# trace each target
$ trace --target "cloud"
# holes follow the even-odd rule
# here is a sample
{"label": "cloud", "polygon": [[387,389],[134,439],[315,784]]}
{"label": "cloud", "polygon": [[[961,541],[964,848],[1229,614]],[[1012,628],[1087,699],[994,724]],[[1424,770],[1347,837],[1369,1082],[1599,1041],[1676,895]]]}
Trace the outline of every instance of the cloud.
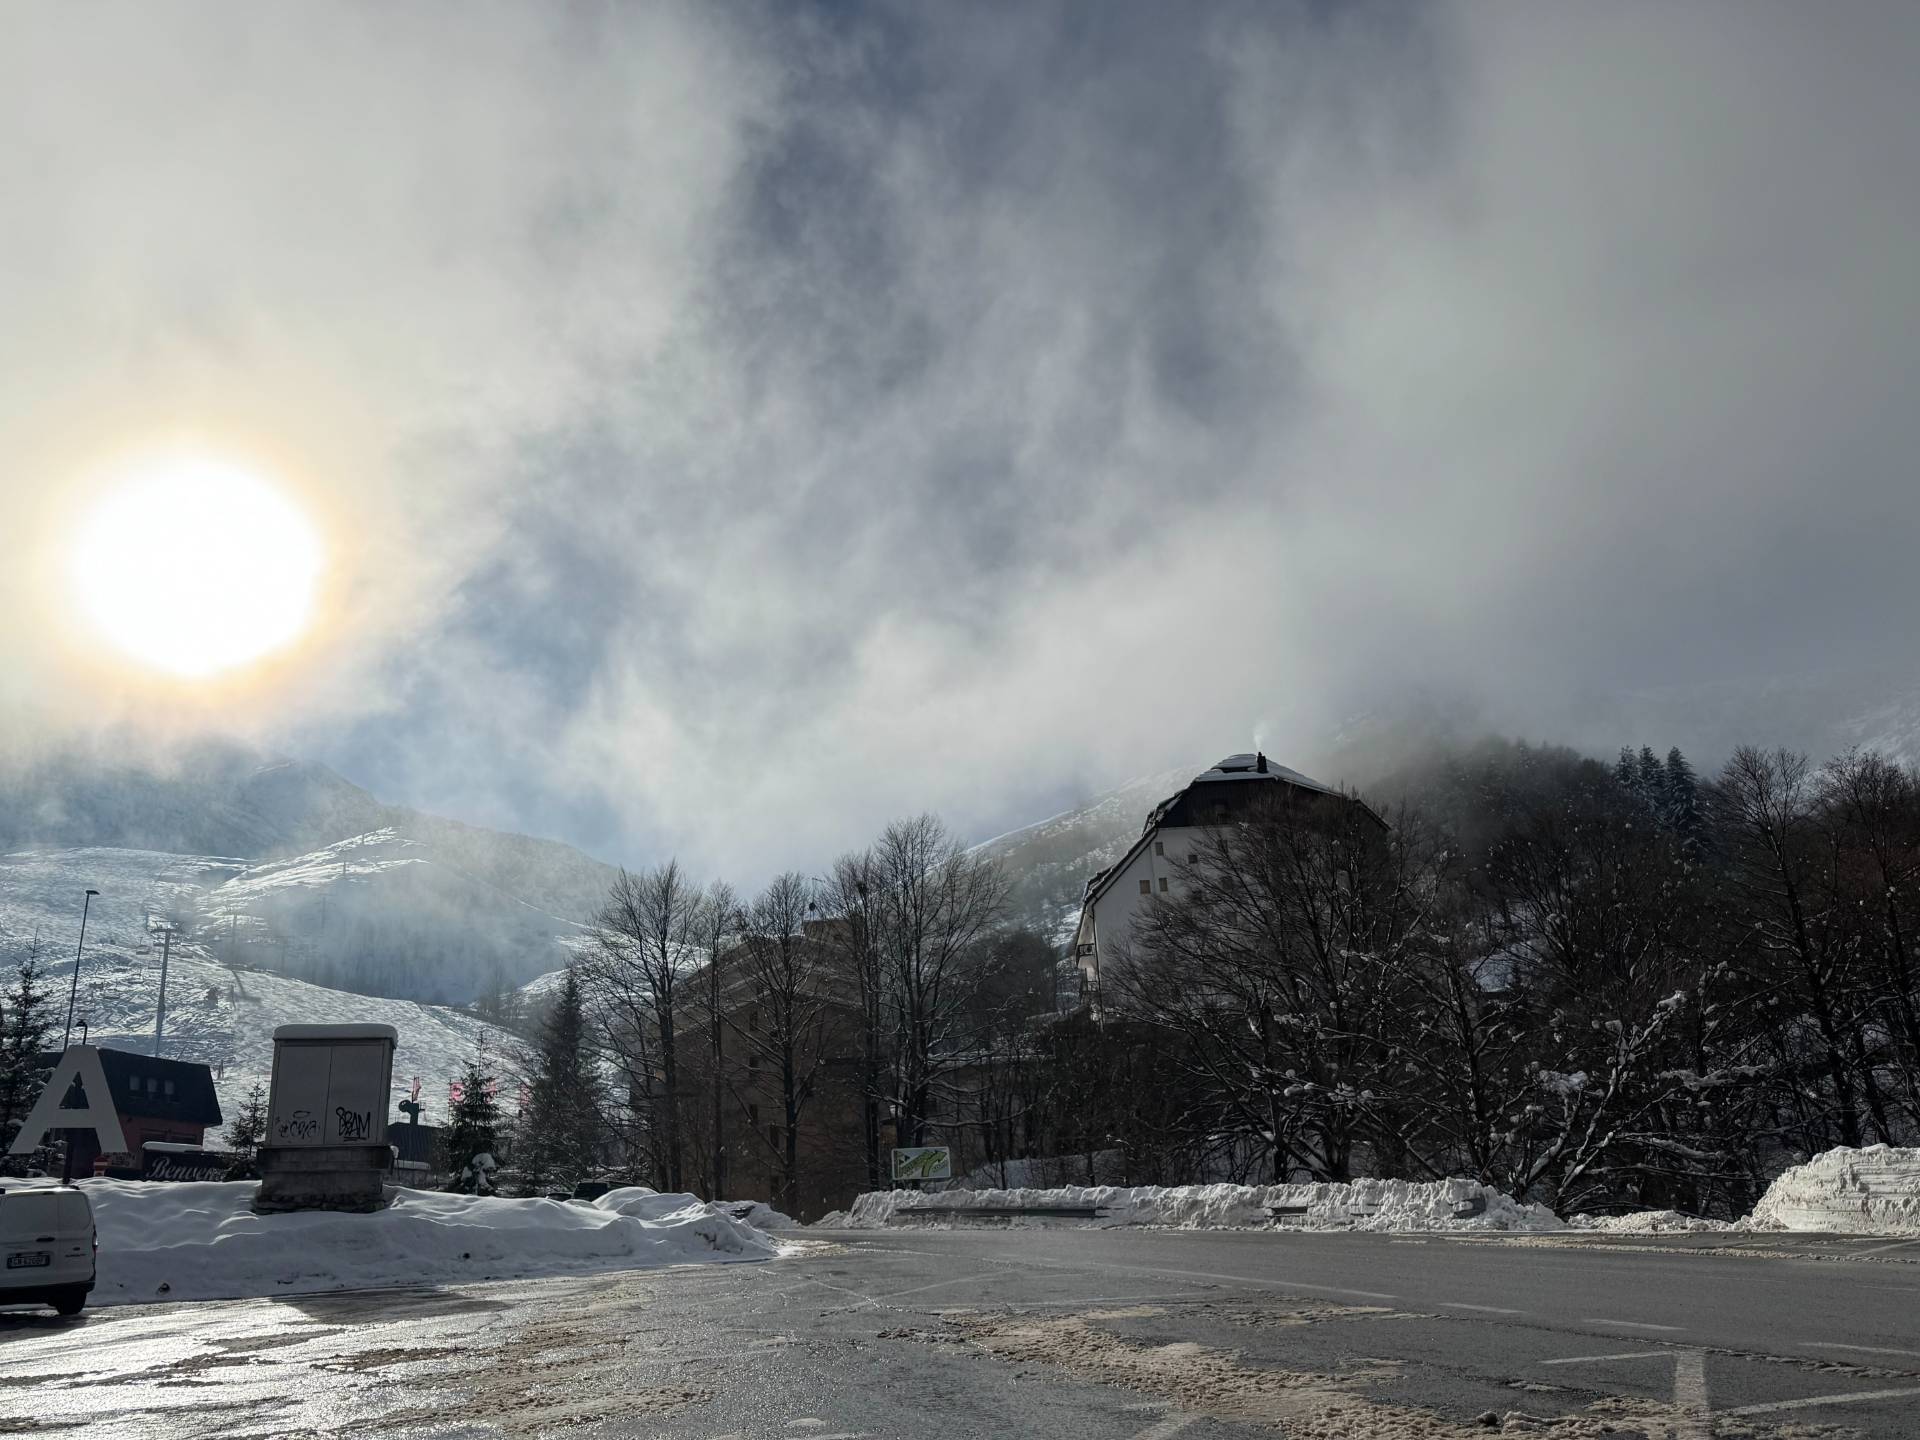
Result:
{"label": "cloud", "polygon": [[[1892,618],[1911,611],[1919,301],[1907,250],[1920,213],[1909,76],[1920,38],[1904,6],[1816,16],[1796,7],[1007,7],[997,10],[531,6],[479,8],[41,11],[0,62],[0,121],[47,144],[0,160],[1,360],[29,380],[0,397],[1,522],[47,524],[41,501],[108,436],[177,425],[260,438],[323,502],[351,571],[330,645],[247,706],[245,723],[395,797],[640,861],[671,851],[744,878],[818,864],[900,812],[936,807],[970,833],[1034,817],[1083,786],[1262,742],[1288,759],[1314,750],[1343,710],[1399,688],[1437,684],[1477,693],[1514,730],[1564,711],[1568,692],[1913,656]],[[70,673],[33,626],[5,621],[18,676]]]}

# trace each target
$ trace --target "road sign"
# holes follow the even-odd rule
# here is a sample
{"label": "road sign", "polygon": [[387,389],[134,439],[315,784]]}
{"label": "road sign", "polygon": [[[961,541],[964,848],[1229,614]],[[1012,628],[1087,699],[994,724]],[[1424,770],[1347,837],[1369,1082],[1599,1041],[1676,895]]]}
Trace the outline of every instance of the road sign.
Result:
{"label": "road sign", "polygon": [[892,1151],[892,1178],[897,1182],[951,1179],[951,1151],[949,1147],[915,1147],[911,1148],[897,1148]]}

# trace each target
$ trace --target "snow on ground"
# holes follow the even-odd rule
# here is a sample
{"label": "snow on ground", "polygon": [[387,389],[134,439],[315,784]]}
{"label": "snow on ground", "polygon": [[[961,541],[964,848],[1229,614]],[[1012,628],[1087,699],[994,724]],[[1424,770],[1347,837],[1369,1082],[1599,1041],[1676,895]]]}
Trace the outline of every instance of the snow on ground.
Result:
{"label": "snow on ground", "polygon": [[1899,1148],[1877,1145],[1861,1149],[1835,1148],[1783,1173],[1773,1182],[1745,1223],[1746,1227],[1761,1230],[1816,1231],[1909,1234],[1920,1233],[1920,1148]]}
{"label": "snow on ground", "polygon": [[1280,1217],[1281,1224],[1298,1227],[1386,1231],[1457,1230],[1548,1231],[1565,1227],[1545,1206],[1524,1204],[1476,1182],[1458,1179],[1436,1182],[1366,1179],[1351,1182],[1248,1186],[1224,1184],[1166,1187],[1071,1186],[1048,1189],[949,1191],[929,1195],[912,1191],[869,1192],[858,1197],[847,1214],[826,1217],[852,1228],[879,1228],[905,1212],[932,1213],[978,1206],[1026,1209],[1057,1206],[1097,1206],[1106,1212],[1091,1223],[1102,1226],[1157,1225],[1184,1228],[1228,1228],[1273,1224],[1270,1207],[1303,1207],[1300,1214]]}
{"label": "snow on ground", "polygon": [[254,1183],[152,1183],[90,1179],[81,1183],[94,1207],[99,1239],[98,1280],[90,1304],[119,1304],[262,1296],[599,1272],[692,1263],[770,1259],[778,1249],[762,1230],[690,1196],[622,1189],[592,1204],[398,1190],[389,1208],[371,1215],[312,1212],[256,1216],[250,1209]]}
{"label": "snow on ground", "polygon": [[1572,1216],[1568,1223],[1571,1228],[1605,1233],[1624,1234],[1654,1234],[1720,1231],[1737,1228],[1739,1223],[1688,1215],[1669,1209],[1605,1216],[1583,1214]]}
{"label": "snow on ground", "polygon": [[[63,1025],[78,927],[80,894],[89,884],[100,891],[90,910],[77,1007],[94,1045],[151,1054],[162,948],[149,923],[198,915],[215,888],[247,867],[243,860],[107,848],[16,853],[0,856],[0,934],[8,967],[25,957],[37,930],[47,992],[56,995],[55,1015]],[[452,1007],[372,997],[329,988],[244,965],[229,968],[197,940],[176,938],[169,961],[164,1056],[212,1065],[223,1113],[231,1121],[249,1086],[270,1078],[273,1028],[282,1024],[386,1023],[400,1035],[393,1072],[397,1101],[420,1075],[426,1124],[445,1118],[449,1081],[458,1077],[468,1059],[483,1051],[502,1076],[502,1100],[509,1105],[522,1070],[518,1037]]]}

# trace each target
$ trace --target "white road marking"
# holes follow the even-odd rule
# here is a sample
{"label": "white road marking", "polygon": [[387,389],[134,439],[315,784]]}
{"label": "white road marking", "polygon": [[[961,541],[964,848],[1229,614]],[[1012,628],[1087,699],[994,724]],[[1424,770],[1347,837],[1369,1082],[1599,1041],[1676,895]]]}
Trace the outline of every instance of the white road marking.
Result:
{"label": "white road marking", "polygon": [[1663,1358],[1670,1358],[1674,1361],[1673,1419],[1668,1431],[1671,1440],[1711,1440],[1711,1414],[1707,1393],[1704,1351],[1672,1348],[1663,1350],[1560,1358],[1538,1362],[1544,1365],[1556,1365]]}
{"label": "white road marking", "polygon": [[1442,1308],[1445,1308],[1492,1314],[1514,1315],[1525,1314],[1522,1310],[1503,1307],[1497,1307],[1459,1302],[1439,1302]]}
{"label": "white road marking", "polygon": [[1920,1396],[1920,1389],[1911,1388],[1852,1392],[1757,1404],[1734,1408],[1720,1412],[1726,1415],[1740,1416],[1898,1398]]}
{"label": "white road marking", "polygon": [[1542,1365],[1564,1365],[1653,1358],[1664,1358],[1676,1352],[1669,1350],[1650,1351],[1578,1356],[1539,1361]]}
{"label": "white road marking", "polygon": [[1855,1251],[1855,1258],[1883,1253],[1893,1250],[1906,1248],[1920,1244],[1920,1240],[1910,1239],[1904,1239],[1880,1245],[1873,1248]]}
{"label": "white road marking", "polygon": [[1809,1348],[1834,1349],[1871,1354],[1920,1358],[1920,1351],[1832,1342],[1802,1342]]}
{"label": "white road marking", "polygon": [[1697,1350],[1675,1351],[1674,1405],[1675,1415],[1672,1430],[1673,1440],[1708,1440],[1711,1435],[1711,1423],[1706,1384],[1704,1353]]}
{"label": "white road marking", "polygon": [[1678,1333],[1682,1327],[1599,1317],[1585,1317],[1581,1323],[1586,1323],[1663,1332]]}

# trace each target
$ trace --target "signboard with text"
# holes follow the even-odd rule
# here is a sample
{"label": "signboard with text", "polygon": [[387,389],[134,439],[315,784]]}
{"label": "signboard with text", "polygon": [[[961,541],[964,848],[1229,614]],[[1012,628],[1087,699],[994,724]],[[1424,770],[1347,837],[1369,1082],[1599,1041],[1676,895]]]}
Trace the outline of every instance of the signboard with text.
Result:
{"label": "signboard with text", "polygon": [[904,1182],[949,1179],[952,1173],[951,1147],[912,1147],[893,1149],[892,1154],[892,1178],[897,1183]]}

